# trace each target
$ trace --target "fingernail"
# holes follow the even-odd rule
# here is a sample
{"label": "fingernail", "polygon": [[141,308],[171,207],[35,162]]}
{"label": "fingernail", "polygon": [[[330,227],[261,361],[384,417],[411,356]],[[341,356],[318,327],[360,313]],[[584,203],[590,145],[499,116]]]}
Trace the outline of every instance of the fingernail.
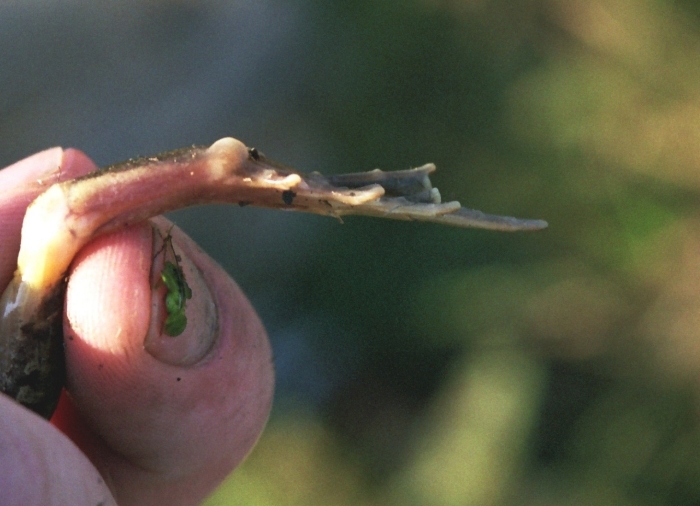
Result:
{"label": "fingernail", "polygon": [[59,147],[55,147],[35,154],[17,162],[0,171],[0,179],[1,183],[0,188],[14,188],[46,178],[59,171],[63,155],[63,150]]}
{"label": "fingernail", "polygon": [[40,193],[55,183],[83,175],[96,169],[95,164],[83,153],[74,149],[64,149],[60,147],[54,147],[30,156],[0,170],[0,190],[18,188],[30,193]]}
{"label": "fingernail", "polygon": [[218,336],[218,317],[214,299],[199,269],[178,246],[175,238],[178,234],[172,226],[167,228],[153,225],[153,253],[151,271],[151,298],[152,304],[149,330],[144,343],[145,348],[150,354],[163,363],[181,366],[190,366],[202,360],[212,348]]}

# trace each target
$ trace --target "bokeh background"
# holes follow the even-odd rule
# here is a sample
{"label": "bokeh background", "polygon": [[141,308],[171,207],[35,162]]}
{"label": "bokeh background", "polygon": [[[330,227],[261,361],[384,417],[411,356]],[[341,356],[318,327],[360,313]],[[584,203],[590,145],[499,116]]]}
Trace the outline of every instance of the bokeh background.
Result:
{"label": "bokeh background", "polygon": [[114,1],[6,0],[0,3],[0,167],[51,145],[80,147],[101,165],[231,135],[294,167],[331,173],[405,168],[435,161],[439,169],[433,180],[445,197],[488,212],[549,220],[548,231],[530,234],[504,234],[357,218],[344,221],[251,209],[216,207],[177,212],[171,216],[238,280],[264,319],[273,342],[278,379],[276,402],[268,428],[251,456],[209,500],[206,505],[478,505],[700,505],[700,214],[700,6],[691,0],[368,0]]}

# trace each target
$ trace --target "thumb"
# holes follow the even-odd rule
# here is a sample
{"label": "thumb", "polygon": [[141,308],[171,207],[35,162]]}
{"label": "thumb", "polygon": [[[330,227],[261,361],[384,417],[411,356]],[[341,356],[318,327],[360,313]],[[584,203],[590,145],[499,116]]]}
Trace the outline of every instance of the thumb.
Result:
{"label": "thumb", "polygon": [[[267,420],[273,389],[273,375],[270,346],[260,320],[236,284],[187,237],[162,219],[155,220],[157,231],[148,223],[97,238],[77,254],[67,287],[65,329],[68,391],[92,436],[74,435],[76,440],[110,484],[120,504],[141,503],[193,504],[209,493],[249,452]],[[163,246],[161,238],[172,232],[173,249],[193,297],[186,302],[187,325],[180,336],[163,335],[164,303],[160,277]]]}

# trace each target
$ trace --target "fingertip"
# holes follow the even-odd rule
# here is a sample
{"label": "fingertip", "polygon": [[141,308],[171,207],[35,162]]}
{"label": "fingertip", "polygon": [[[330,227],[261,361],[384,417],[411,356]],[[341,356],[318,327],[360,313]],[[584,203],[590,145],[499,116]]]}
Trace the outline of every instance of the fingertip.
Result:
{"label": "fingertip", "polygon": [[2,504],[20,504],[30,506],[52,504],[92,505],[97,504],[116,504],[104,481],[98,472],[76,446],[53,426],[4,395],[0,394],[0,470],[0,491],[2,491]]}
{"label": "fingertip", "polygon": [[60,147],[53,147],[29,156],[5,168],[0,171],[0,190],[5,193],[28,185],[36,195],[44,190],[51,184],[80,176],[95,170],[96,166],[92,160],[81,151],[73,148],[64,149]]}
{"label": "fingertip", "polygon": [[63,151],[62,161],[61,165],[63,173],[60,179],[62,181],[68,179],[70,179],[84,175],[97,169],[96,165],[86,154],[79,150],[74,148],[68,148]]}
{"label": "fingertip", "polygon": [[[196,292],[188,305],[188,327],[179,337],[162,336],[173,344],[190,332],[209,333],[215,327],[214,344],[206,346],[204,356],[192,364],[172,363],[143,348],[149,327],[153,330],[151,301],[153,248],[151,243],[137,238],[146,233],[151,238],[150,225],[144,224],[141,231],[124,231],[99,238],[83,250],[74,263],[67,290],[65,331],[69,391],[88,426],[105,443],[96,460],[96,466],[113,479],[120,501],[126,492],[136,497],[135,489],[162,498],[200,500],[248,454],[267,420],[271,403],[274,380],[270,346],[263,326],[244,295],[228,275],[183,234],[174,229],[172,234],[183,263],[193,263],[185,274],[194,292],[205,286],[216,309],[215,326],[211,326],[211,316],[205,316],[199,321],[189,310],[196,308]],[[172,230],[165,220],[155,220],[165,232]],[[124,248],[132,253],[109,252]],[[156,332],[160,326],[156,317]]]}
{"label": "fingertip", "polygon": [[45,174],[58,170],[61,165],[64,152],[62,148],[58,147],[54,147],[34,154],[19,161],[11,165],[0,171],[0,188],[5,192],[28,183],[34,183],[37,179],[41,179]]}

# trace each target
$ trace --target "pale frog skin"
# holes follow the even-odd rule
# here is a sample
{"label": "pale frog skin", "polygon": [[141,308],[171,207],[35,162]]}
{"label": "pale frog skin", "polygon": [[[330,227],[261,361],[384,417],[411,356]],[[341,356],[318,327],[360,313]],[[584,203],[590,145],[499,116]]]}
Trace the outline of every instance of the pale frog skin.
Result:
{"label": "pale frog skin", "polygon": [[327,177],[317,173],[303,174],[270,161],[256,150],[233,138],[224,138],[207,147],[190,147],[155,156],[135,159],[97,171],[82,177],[52,185],[28,207],[24,220],[16,274],[0,300],[0,390],[47,419],[53,412],[64,381],[62,317],[65,274],[78,251],[97,235],[131,226],[166,212],[194,205],[224,203],[301,211],[337,217],[354,214],[394,219],[436,222],[453,226],[501,231],[531,231],[546,228],[546,222],[491,215],[462,207],[458,202],[441,203],[439,191],[431,186],[429,175],[436,167],[432,164],[409,170],[390,172],[375,171]]}

